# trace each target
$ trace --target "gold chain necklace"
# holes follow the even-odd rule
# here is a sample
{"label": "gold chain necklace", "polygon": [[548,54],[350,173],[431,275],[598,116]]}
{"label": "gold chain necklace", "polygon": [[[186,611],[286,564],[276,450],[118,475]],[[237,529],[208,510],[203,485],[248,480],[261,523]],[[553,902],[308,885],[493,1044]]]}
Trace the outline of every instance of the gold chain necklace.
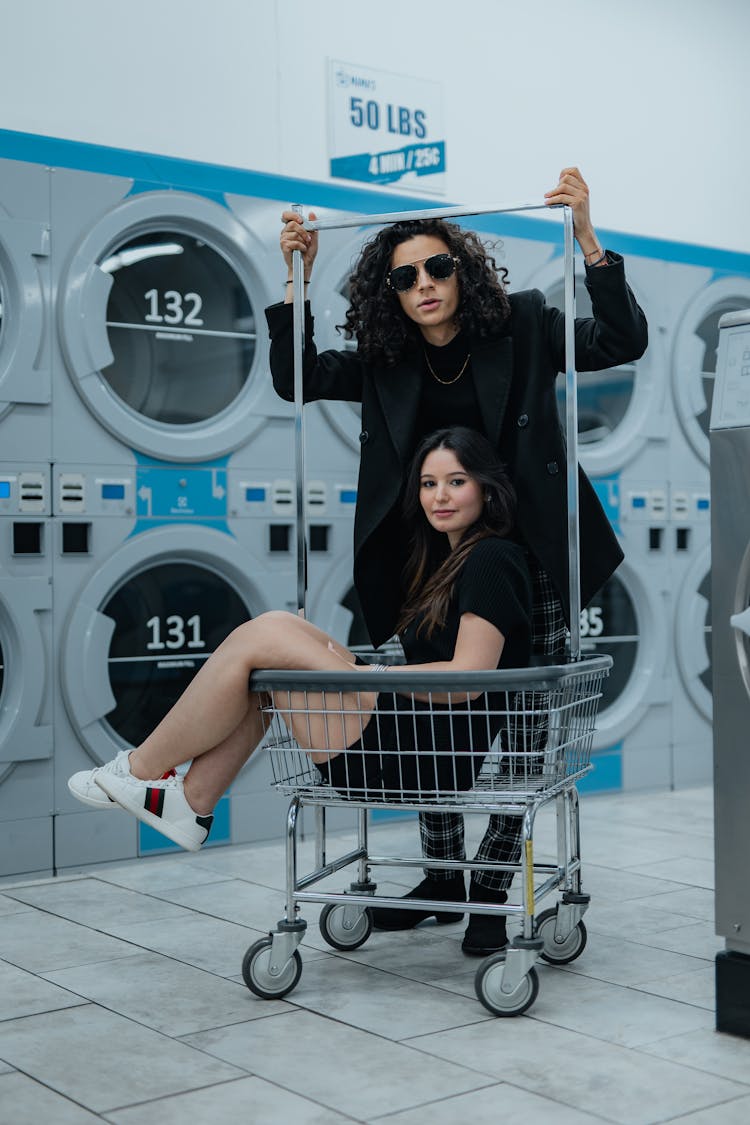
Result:
{"label": "gold chain necklace", "polygon": [[450,385],[458,381],[464,373],[472,354],[468,352],[463,364],[457,374],[453,377],[447,380],[441,379],[435,372],[430,362],[427,352],[423,349],[425,358],[429,372],[437,382],[443,385]]}

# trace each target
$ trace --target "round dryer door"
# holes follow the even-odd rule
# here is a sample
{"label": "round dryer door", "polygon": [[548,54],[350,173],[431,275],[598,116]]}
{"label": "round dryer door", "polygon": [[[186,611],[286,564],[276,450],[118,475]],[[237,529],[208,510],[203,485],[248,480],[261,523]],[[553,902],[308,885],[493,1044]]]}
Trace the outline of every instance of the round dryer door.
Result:
{"label": "round dryer door", "polygon": [[267,301],[258,265],[267,252],[258,239],[226,209],[203,198],[178,192],[149,192],[130,197],[104,216],[77,247],[61,284],[61,337],[68,373],[87,407],[119,441],[162,460],[197,461],[222,456],[248,441],[263,424],[273,393],[267,379],[256,378],[261,364],[257,332],[257,312]]}
{"label": "round dryer door", "polygon": [[7,578],[0,576],[0,782],[13,769],[17,761],[48,758],[52,751],[52,725],[41,721],[45,700],[50,690],[48,679],[49,654],[43,631],[43,618],[51,610],[52,592],[48,577],[30,576]]}
{"label": "round dryer door", "polygon": [[[600,371],[577,373],[578,429],[579,455],[583,468],[592,475],[604,476],[617,472],[641,452],[650,440],[663,441],[665,391],[660,339],[654,339],[642,358]],[[565,294],[562,258],[557,254],[528,279],[528,286],[541,289],[549,306],[564,312]],[[641,307],[648,307],[649,288],[653,283],[646,272],[639,275],[636,263],[628,262],[626,278]],[[584,272],[577,272],[575,277],[576,319],[592,317],[592,304],[586,285]],[[556,385],[559,413],[565,430],[565,374],[560,374]]]}
{"label": "round dryer door", "polygon": [[[349,279],[360,255],[363,243],[375,235],[378,227],[366,227],[353,232],[347,229],[325,231],[315,268],[315,286],[312,298],[315,314],[316,344],[319,350],[330,349],[349,351],[357,351],[356,340],[348,340],[337,328],[345,324],[350,301]],[[360,450],[359,437],[361,429],[361,405],[357,402],[321,401],[319,406],[330,427],[349,449],[359,455]]]}
{"label": "round dryer door", "polygon": [[712,653],[711,561],[710,548],[706,547],[696,556],[686,574],[678,600],[675,621],[677,663],[687,692],[700,713],[710,722],[712,717],[713,668]]}
{"label": "round dryer door", "polygon": [[246,552],[225,534],[192,525],[158,529],[132,538],[106,560],[77,597],[64,634],[61,655],[61,679],[68,716],[81,742],[96,761],[107,761],[121,748],[139,744],[164,717],[202,665],[234,628],[268,608],[247,575],[249,560]]}
{"label": "round dryer door", "polygon": [[[639,361],[600,371],[577,372],[578,402],[578,435],[580,460],[590,472],[602,473],[611,471],[628,459],[630,440],[626,434],[632,429],[632,416],[637,413],[636,404],[643,395],[639,393]],[[591,299],[580,278],[576,288],[576,318],[588,318],[592,316]],[[564,310],[564,283],[560,281],[551,286],[546,292],[547,303],[559,309]],[[556,390],[561,421],[565,427],[565,374],[560,374],[557,379]],[[633,437],[637,446],[641,445],[641,436],[634,432]]]}
{"label": "round dryer door", "polygon": [[201,238],[174,230],[164,230],[133,236],[114,246],[98,266],[113,279],[106,308],[106,324],[113,361],[102,370],[102,376],[115,395],[131,410],[154,422],[184,426],[201,424],[221,413],[242,393],[250,374],[256,349],[256,327],[254,311],[242,280],[221,252]]}
{"label": "round dryer door", "polygon": [[604,680],[600,705],[601,716],[618,701],[626,691],[637,661],[639,636],[637,618],[634,603],[626,587],[618,577],[612,577],[602,588],[592,600],[588,607],[581,611],[581,646],[583,653],[599,655],[606,654],[613,658],[613,666],[608,677]]}
{"label": "round dryer door", "polygon": [[672,380],[676,406],[681,425],[694,451],[705,464],[709,464],[709,427],[715,380],[719,335],[719,321],[724,314],[741,310],[750,306],[750,280],[746,278],[725,278],[708,285],[689,305],[677,330],[674,346],[672,369]]}
{"label": "round dryer door", "polygon": [[204,662],[233,629],[250,617],[247,606],[225,577],[203,566],[180,562],[164,562],[133,575],[101,606],[101,613],[114,623],[108,658],[109,681],[116,705],[106,716],[105,722],[126,745],[138,745],[156,726],[177,700]]}
{"label": "round dryer door", "polygon": [[[6,658],[4,640],[2,633],[2,626],[0,623],[0,713],[5,712],[6,706],[4,697],[5,679],[5,668]],[[0,763],[0,783],[14,767],[12,763]]]}
{"label": "round dryer door", "polygon": [[50,399],[48,361],[42,357],[46,310],[43,282],[40,278],[40,263],[49,253],[49,232],[46,225],[33,222],[15,222],[0,215],[0,417],[16,403],[47,403]]}
{"label": "round dryer door", "polygon": [[594,742],[597,749],[613,745],[637,727],[652,704],[662,701],[664,671],[667,661],[669,629],[663,602],[652,578],[647,584],[644,576],[625,562],[592,599],[581,615],[581,647],[584,654],[609,654],[613,659],[613,669],[604,681]]}

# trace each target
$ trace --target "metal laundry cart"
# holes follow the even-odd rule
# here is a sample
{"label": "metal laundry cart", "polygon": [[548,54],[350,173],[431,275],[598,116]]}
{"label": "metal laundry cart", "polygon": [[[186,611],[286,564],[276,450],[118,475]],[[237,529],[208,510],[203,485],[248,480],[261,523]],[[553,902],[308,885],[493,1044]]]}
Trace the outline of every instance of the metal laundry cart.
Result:
{"label": "metal laundry cart", "polygon": [[[354,950],[367,940],[373,926],[368,906],[455,911],[457,904],[377,896],[372,867],[422,867],[425,859],[370,854],[367,817],[372,809],[495,813],[519,818],[521,847],[517,863],[429,862],[446,870],[484,869],[520,873],[520,901],[500,906],[468,902],[466,911],[521,918],[522,930],[507,949],[484,959],[476,974],[476,992],[483,1005],[496,1015],[518,1015],[532,1004],[538,992],[537,958],[558,964],[570,962],[583,951],[587,936],[582,918],[590,899],[582,890],[577,781],[590,770],[591,746],[602,682],[612,664],[610,656],[580,658],[576,371],[574,363],[574,251],[572,211],[562,206],[564,233],[567,477],[571,635],[569,664],[462,674],[365,671],[328,673],[268,670],[252,673],[251,689],[265,693],[264,722],[276,789],[291,797],[287,821],[285,914],[274,932],[250,946],[243,960],[243,976],[248,987],[261,998],[279,998],[295,988],[303,968],[298,948],[308,924],[298,915],[303,902],[323,903],[319,926],[324,939],[337,950]],[[297,467],[298,603],[305,607],[304,441],[302,368],[304,341],[302,255],[293,256],[294,302],[295,444]],[[309,230],[537,209],[537,204],[474,210],[456,208],[337,218],[305,223]],[[337,804],[357,809],[357,846],[337,858],[328,860],[324,810]],[[557,857],[553,864],[534,860],[534,822],[539,809],[552,802],[556,813]],[[300,810],[305,804],[316,809],[315,870],[300,876],[297,861],[297,830]],[[352,863],[357,865],[357,877],[343,893],[312,887]],[[343,729],[349,749],[339,756],[335,779],[331,765],[314,763],[309,751],[322,760]],[[414,731],[418,754],[401,752],[400,738],[405,724]],[[538,914],[536,906],[551,895],[555,904]]]}

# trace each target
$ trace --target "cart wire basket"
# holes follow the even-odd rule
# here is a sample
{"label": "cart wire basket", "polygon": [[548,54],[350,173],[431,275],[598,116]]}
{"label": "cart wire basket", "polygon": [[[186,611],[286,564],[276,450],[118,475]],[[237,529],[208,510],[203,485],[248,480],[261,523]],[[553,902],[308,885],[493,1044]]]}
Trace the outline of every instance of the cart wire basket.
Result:
{"label": "cart wire basket", "polygon": [[[612,664],[610,656],[591,656],[570,664],[460,674],[411,672],[407,666],[385,672],[361,668],[333,673],[269,670],[253,672],[250,688],[263,694],[264,744],[269,752],[275,789],[291,799],[287,820],[287,910],[274,933],[250,946],[243,963],[243,976],[250,990],[263,998],[279,998],[297,985],[303,966],[297,949],[307,926],[299,911],[305,901],[325,904],[320,919],[321,934],[333,948],[350,951],[365,943],[373,928],[368,906],[455,911],[456,905],[377,896],[372,867],[423,867],[423,858],[372,855],[368,845],[368,813],[374,809],[493,813],[519,818],[518,854],[515,862],[430,861],[430,867],[464,871],[479,867],[520,874],[520,901],[501,905],[467,903],[470,912],[514,916],[522,920],[522,932],[508,949],[488,957],[477,969],[476,994],[495,1015],[515,1015],[527,1009],[536,997],[539,982],[533,965],[539,956],[551,963],[568,963],[582,952],[587,937],[582,918],[590,898],[581,892],[577,781],[589,772],[596,716],[604,678]],[[331,861],[326,855],[325,808],[334,806],[357,808],[357,847]],[[535,863],[533,839],[536,813],[553,801],[557,820],[557,862]],[[301,876],[296,868],[298,815],[304,804],[316,808],[316,869]],[[315,884],[348,865],[356,865],[357,877],[344,892],[312,890]],[[555,906],[538,915],[537,904],[547,896],[561,894]]]}

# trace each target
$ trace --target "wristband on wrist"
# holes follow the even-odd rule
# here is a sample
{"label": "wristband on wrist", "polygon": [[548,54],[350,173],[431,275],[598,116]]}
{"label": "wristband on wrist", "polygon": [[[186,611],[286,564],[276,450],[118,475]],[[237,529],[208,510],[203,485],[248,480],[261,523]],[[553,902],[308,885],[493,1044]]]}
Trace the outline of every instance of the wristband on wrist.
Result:
{"label": "wristband on wrist", "polygon": [[[584,261],[587,267],[591,267],[596,266],[607,260],[607,256],[606,251],[602,250],[600,251],[592,251],[590,254],[584,255]],[[596,254],[600,255],[592,261],[588,261],[592,254]]]}
{"label": "wristband on wrist", "polygon": [[[293,283],[293,279],[290,279],[285,282],[285,286],[288,285],[292,285]],[[305,285],[310,283],[310,279],[308,278],[303,278],[303,282]]]}
{"label": "wristband on wrist", "polygon": [[388,666],[381,664],[372,664],[369,669],[370,671],[379,672],[385,672],[389,670]]}

